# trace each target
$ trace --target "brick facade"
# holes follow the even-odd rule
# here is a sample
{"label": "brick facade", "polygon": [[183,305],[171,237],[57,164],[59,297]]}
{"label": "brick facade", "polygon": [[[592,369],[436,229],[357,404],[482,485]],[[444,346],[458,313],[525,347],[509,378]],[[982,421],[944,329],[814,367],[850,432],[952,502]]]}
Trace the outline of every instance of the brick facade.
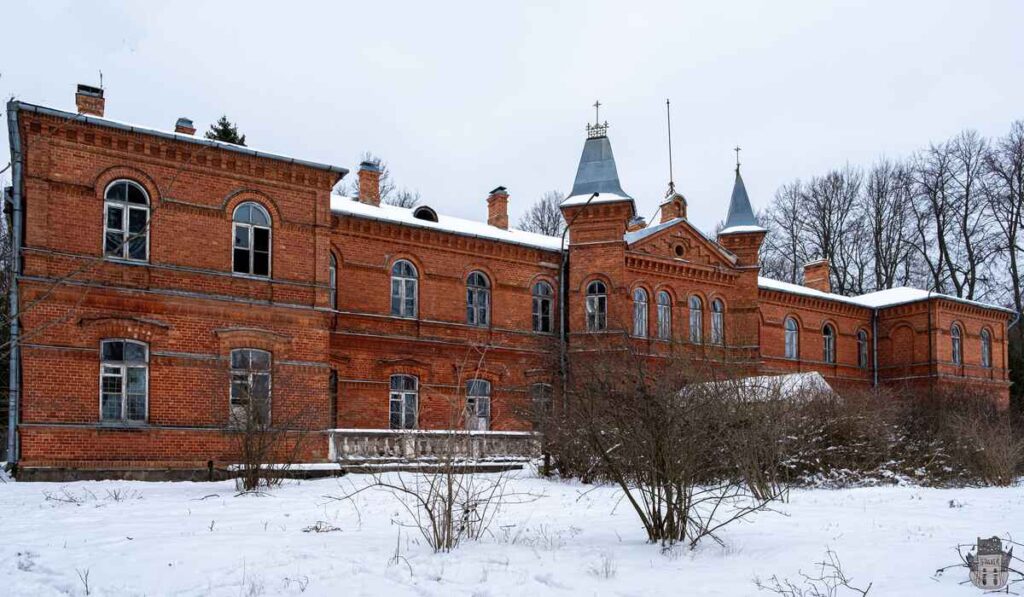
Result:
{"label": "brick facade", "polygon": [[[492,384],[490,430],[528,430],[521,413],[537,384],[554,385],[559,372],[558,292],[563,255],[557,242],[533,245],[331,209],[332,189],[346,170],[261,154],[178,135],[141,130],[15,102],[16,134],[21,150],[19,186],[24,224],[17,298],[21,309],[20,390],[18,412],[19,461],[22,467],[197,467],[232,461],[234,450],[229,432],[230,350],[251,347],[272,353],[272,416],[317,433],[333,427],[388,428],[390,375],[413,375],[419,380],[419,428],[460,426],[466,381],[476,377]],[[702,344],[712,340],[712,304],[724,305],[724,348],[741,355],[752,371],[781,372],[816,370],[840,385],[886,384],[955,381],[986,385],[1006,400],[1006,316],[1002,310],[937,297],[876,310],[840,301],[759,287],[757,254],[764,232],[740,232],[709,240],[685,220],[685,200],[679,197],[670,218],[624,237],[633,212],[631,199],[562,208],[572,224],[567,260],[567,343],[571,351],[587,347],[586,293],[589,282],[600,279],[607,287],[607,334],[632,335],[634,291],[642,288],[648,298],[648,338],[633,340],[655,354],[671,344],[657,339],[657,294],[667,292],[671,301],[671,341],[686,344],[690,336],[689,299],[699,296],[703,309]],[[149,350],[147,414],[142,424],[111,424],[100,417],[100,343],[107,338],[143,341]],[[149,199],[148,258],[135,262],[104,258],[104,197],[109,183],[127,179],[143,187]],[[232,273],[232,222],[235,208],[246,201],[261,205],[271,217],[270,276],[262,278]],[[397,260],[408,260],[418,272],[418,305],[414,318],[391,315],[391,271]],[[485,325],[467,324],[467,277],[481,271],[489,285],[489,318]],[[555,289],[551,332],[533,331],[532,290],[539,280]],[[500,187],[486,197],[490,228],[507,228],[508,193]],[[378,211],[373,164],[363,164],[359,183],[362,208]],[[799,357],[784,358],[784,320],[799,320]],[[835,363],[822,362],[820,332],[827,321],[837,330]],[[857,364],[857,331],[874,334],[877,328],[877,368],[873,339],[869,366]],[[311,462],[327,459],[326,441],[310,441],[300,455]],[[954,322],[962,328],[962,364],[953,363],[950,334]],[[981,366],[981,330],[992,335],[992,364]],[[79,98],[91,114],[102,113],[102,97]],[[330,287],[332,257],[336,267],[336,300]]]}

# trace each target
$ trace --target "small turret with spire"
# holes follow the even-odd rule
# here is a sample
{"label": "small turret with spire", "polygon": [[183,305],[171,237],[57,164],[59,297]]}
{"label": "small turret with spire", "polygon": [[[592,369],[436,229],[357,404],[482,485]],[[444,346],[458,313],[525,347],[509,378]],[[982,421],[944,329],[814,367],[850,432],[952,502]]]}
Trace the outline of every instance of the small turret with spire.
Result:
{"label": "small turret with spire", "polygon": [[739,153],[741,149],[737,145],[734,149],[736,156],[735,179],[727,216],[724,227],[718,234],[718,242],[738,256],[740,265],[757,267],[759,250],[767,231],[759,225],[751,205],[740,171]]}

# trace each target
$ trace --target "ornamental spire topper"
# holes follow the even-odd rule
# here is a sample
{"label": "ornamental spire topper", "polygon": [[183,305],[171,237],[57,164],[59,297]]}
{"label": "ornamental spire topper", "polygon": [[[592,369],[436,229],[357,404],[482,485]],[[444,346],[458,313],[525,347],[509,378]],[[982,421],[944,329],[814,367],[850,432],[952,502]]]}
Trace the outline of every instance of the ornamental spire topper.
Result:
{"label": "ornamental spire topper", "polygon": [[588,138],[589,139],[604,137],[607,135],[608,123],[606,120],[602,125],[599,116],[599,111],[601,104],[598,99],[593,105],[595,109],[595,123],[592,125],[588,123],[586,127]]}

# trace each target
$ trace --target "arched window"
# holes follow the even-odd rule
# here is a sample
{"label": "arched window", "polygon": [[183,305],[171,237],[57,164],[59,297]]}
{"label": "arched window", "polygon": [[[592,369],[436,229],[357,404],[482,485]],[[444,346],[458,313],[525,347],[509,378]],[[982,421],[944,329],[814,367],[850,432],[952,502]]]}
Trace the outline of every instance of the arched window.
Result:
{"label": "arched window", "polygon": [[532,316],[533,330],[536,332],[549,333],[553,331],[552,318],[553,291],[551,285],[543,281],[539,281],[533,285],[532,292]]}
{"label": "arched window", "polygon": [[857,333],[857,345],[858,367],[864,369],[868,367],[869,361],[869,355],[868,336],[867,332],[863,330],[859,330]]}
{"label": "arched window", "polygon": [[691,296],[688,303],[689,307],[689,338],[691,343],[698,344],[703,341],[703,318],[702,314],[703,308],[703,303],[700,297],[696,296]]}
{"label": "arched window", "polygon": [[230,354],[231,381],[230,394],[230,416],[232,425],[249,428],[264,426],[270,423],[271,407],[271,353],[263,350],[245,348],[232,350]]}
{"label": "arched window", "polygon": [[642,288],[636,288],[633,292],[633,335],[639,337],[646,337],[648,334],[648,293]]}
{"label": "arched window", "polygon": [[142,186],[130,180],[118,180],[111,183],[105,190],[104,211],[104,256],[136,261],[148,261],[149,227],[149,198]]}
{"label": "arched window", "polygon": [[671,321],[672,317],[671,300],[670,294],[663,290],[658,292],[656,297],[657,307],[657,335],[659,339],[670,339],[672,334],[672,325]]}
{"label": "arched window", "polygon": [[470,274],[467,279],[467,300],[466,304],[467,316],[467,324],[478,326],[487,326],[489,322],[490,296],[489,282],[486,276],[481,272],[475,271]]}
{"label": "arched window", "polygon": [[490,428],[491,408],[491,383],[485,380],[476,379],[466,382],[466,421],[467,429],[473,431],[486,431]]}
{"label": "arched window", "polygon": [[992,347],[991,334],[988,329],[983,329],[980,334],[981,344],[981,358],[982,366],[986,368],[992,368]]}
{"label": "arched window", "polygon": [[329,256],[329,303],[332,309],[337,309],[338,307],[337,294],[338,260],[332,252]]}
{"label": "arched window", "polygon": [[711,343],[721,345],[725,343],[724,314],[724,303],[719,299],[712,300]]}
{"label": "arched window", "polygon": [[952,358],[952,363],[959,365],[963,364],[962,339],[962,331],[959,324],[954,324],[951,328]]}
{"label": "arched window", "polygon": [[588,332],[604,331],[607,326],[607,292],[605,284],[596,280],[589,283],[587,287],[586,303],[585,303],[587,327]]}
{"label": "arched window", "polygon": [[130,340],[118,340],[102,340],[101,347],[100,419],[104,421],[127,422],[141,423],[146,421],[148,410],[148,349],[146,344]]}
{"label": "arched window", "polygon": [[418,417],[418,378],[408,375],[391,375],[390,380],[389,409],[389,423],[390,429],[417,429]]}
{"label": "arched window", "polygon": [[233,217],[233,271],[237,273],[265,277],[270,277],[271,249],[271,220],[266,210],[259,204],[252,202],[246,202],[236,206]]}
{"label": "arched window", "polygon": [[830,324],[826,324],[822,329],[823,349],[823,361],[827,363],[836,363],[836,337],[834,328]]}
{"label": "arched window", "polygon": [[788,317],[785,321],[785,358],[790,359],[798,359],[799,355],[799,326],[797,320],[792,317]]}
{"label": "arched window", "polygon": [[418,274],[414,265],[407,260],[398,260],[393,265],[391,271],[391,314],[400,317],[416,317],[417,311]]}

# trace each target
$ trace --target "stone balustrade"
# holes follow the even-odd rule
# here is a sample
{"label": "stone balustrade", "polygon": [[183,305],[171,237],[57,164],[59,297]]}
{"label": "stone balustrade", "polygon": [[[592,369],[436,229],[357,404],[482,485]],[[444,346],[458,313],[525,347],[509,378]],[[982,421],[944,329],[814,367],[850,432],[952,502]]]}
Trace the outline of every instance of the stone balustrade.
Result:
{"label": "stone balustrade", "polygon": [[350,463],[417,461],[425,462],[443,460],[476,461],[524,461],[540,456],[540,440],[537,434],[530,432],[502,431],[390,430],[365,429],[328,429],[329,457],[333,462]]}

